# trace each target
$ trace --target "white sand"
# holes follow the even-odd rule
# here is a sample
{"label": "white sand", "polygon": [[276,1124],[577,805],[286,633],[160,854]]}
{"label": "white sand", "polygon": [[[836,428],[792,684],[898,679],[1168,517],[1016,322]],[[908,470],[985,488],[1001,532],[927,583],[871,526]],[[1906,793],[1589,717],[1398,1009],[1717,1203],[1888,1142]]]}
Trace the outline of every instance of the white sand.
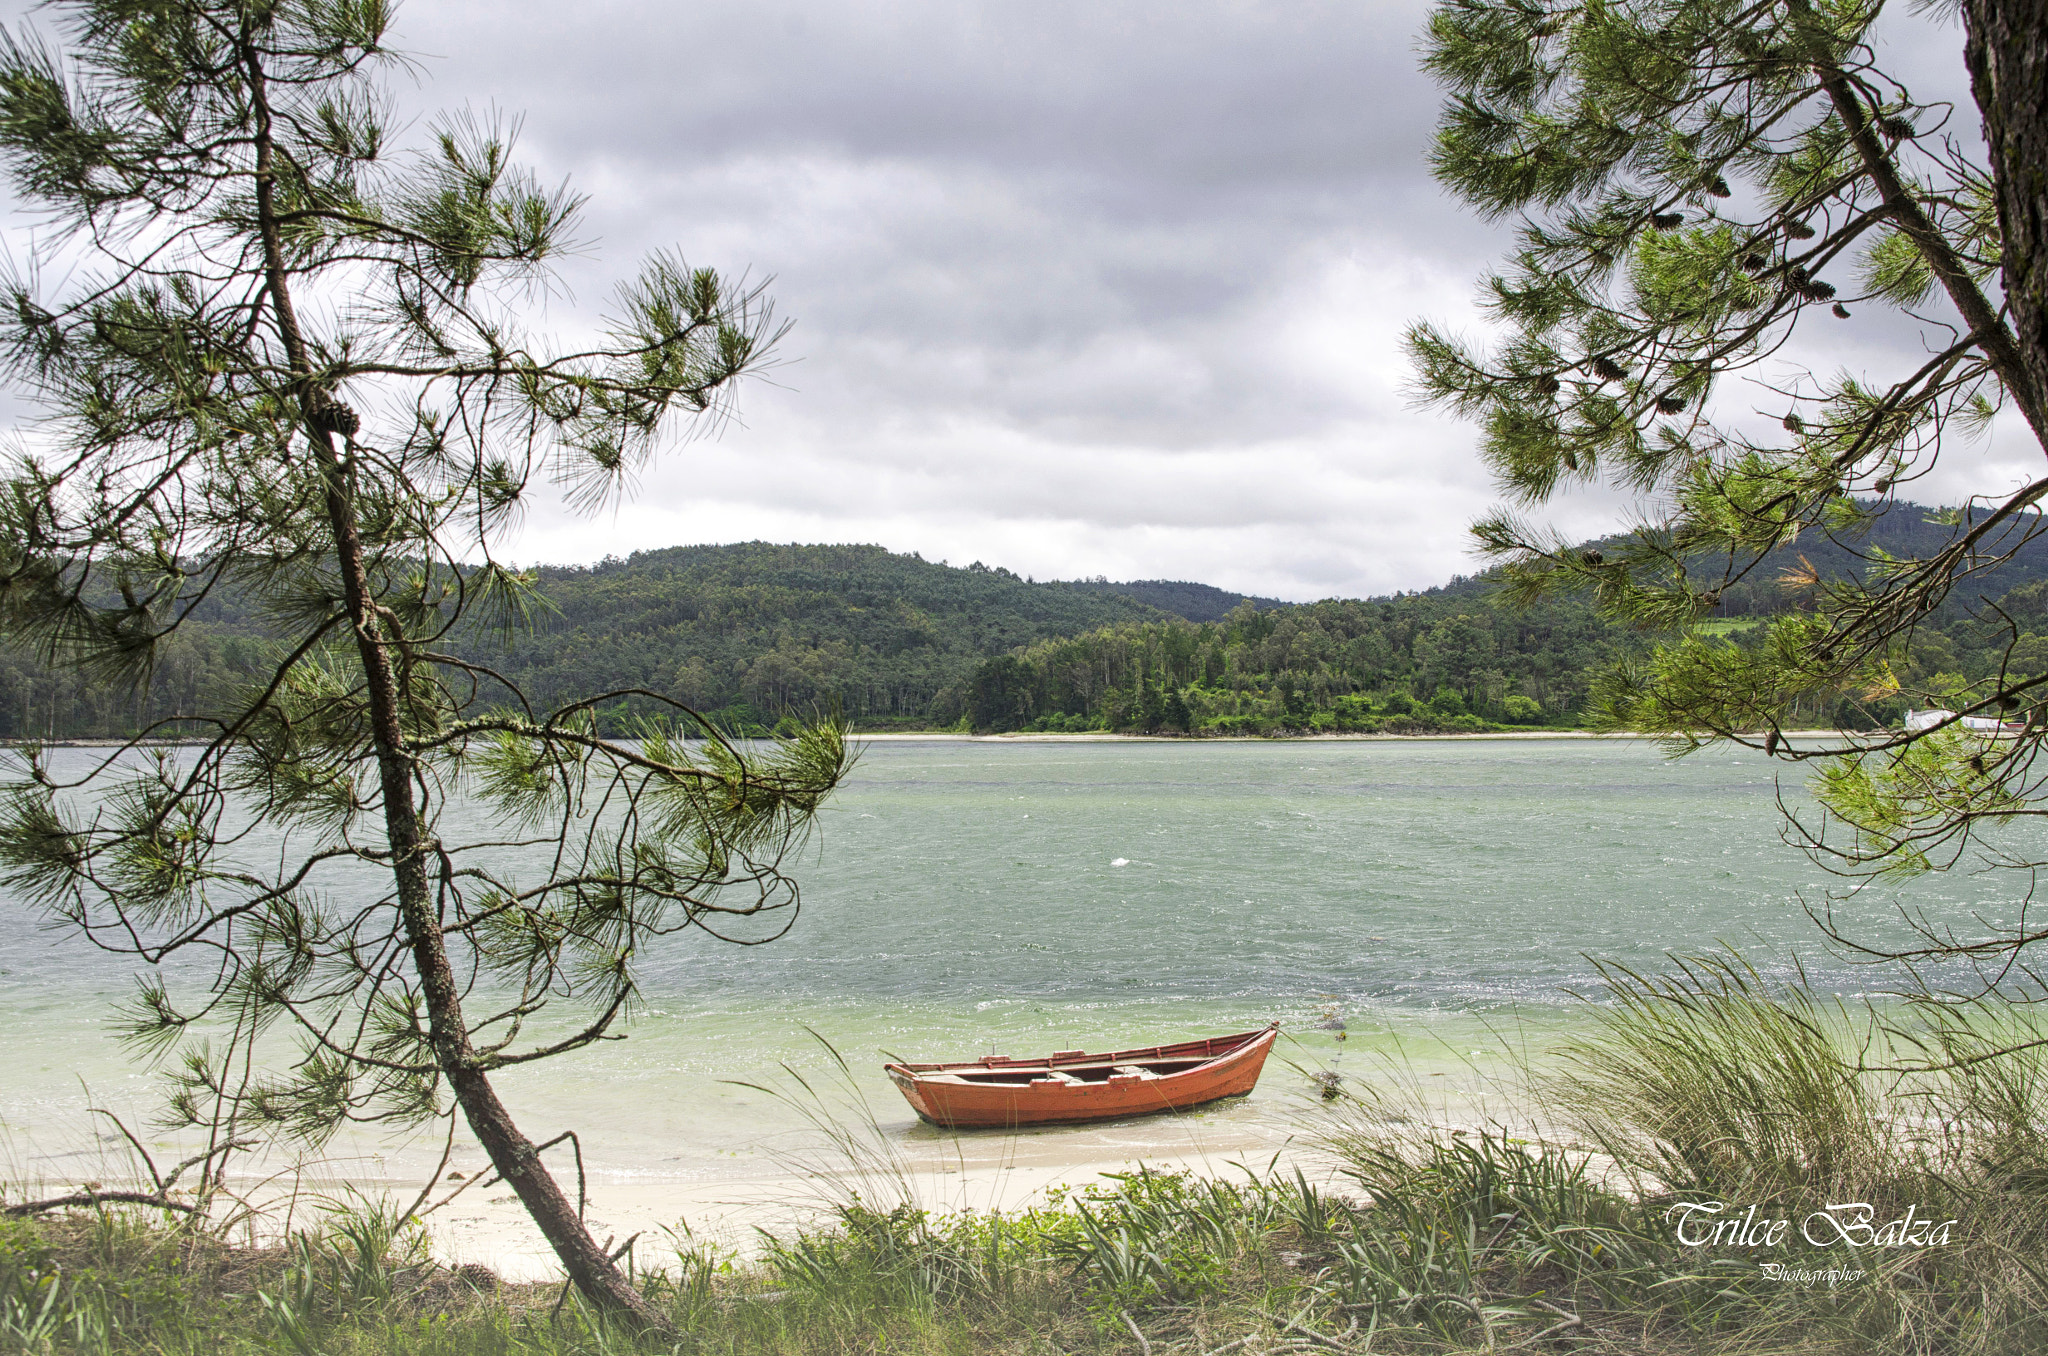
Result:
{"label": "white sand", "polygon": [[[1318,1142],[1334,1125],[1328,1108],[1292,1095],[1227,1103],[1183,1116],[1155,1116],[1088,1126],[955,1134],[899,1125],[862,1128],[834,1147],[821,1136],[791,1137],[720,1170],[670,1170],[651,1164],[590,1170],[586,1219],[597,1238],[615,1247],[638,1234],[634,1257],[643,1268],[669,1264],[680,1246],[709,1243],[745,1254],[759,1250],[761,1231],[785,1233],[819,1219],[854,1193],[883,1209],[907,1201],[935,1210],[1015,1210],[1040,1202],[1053,1186],[1079,1187],[1140,1166],[1229,1178],[1301,1171],[1312,1181],[1344,1189],[1339,1163]],[[391,1145],[362,1140],[334,1145],[318,1163],[240,1162],[231,1185],[257,1211],[242,1236],[267,1237],[316,1225],[324,1206],[369,1198],[404,1207],[417,1197],[442,1154],[440,1142]],[[559,1278],[557,1262],[509,1188],[479,1171],[488,1165],[474,1143],[457,1142],[424,1220],[435,1255],[452,1264],[481,1263],[511,1281]],[[1443,1130],[1522,1120],[1511,1089],[1472,1066],[1432,1072],[1389,1062],[1372,1077],[1396,1114]],[[119,1139],[73,1126],[68,1148],[44,1153],[11,1136],[0,1147],[9,1200],[58,1195],[90,1180],[112,1189],[140,1189],[139,1172]],[[577,1191],[574,1160],[559,1148],[546,1156],[566,1192]],[[175,1160],[160,1140],[151,1147],[161,1166]],[[601,1130],[586,1138],[586,1155],[601,1151]],[[1354,1124],[1362,1111],[1346,1102],[1338,1113]]]}

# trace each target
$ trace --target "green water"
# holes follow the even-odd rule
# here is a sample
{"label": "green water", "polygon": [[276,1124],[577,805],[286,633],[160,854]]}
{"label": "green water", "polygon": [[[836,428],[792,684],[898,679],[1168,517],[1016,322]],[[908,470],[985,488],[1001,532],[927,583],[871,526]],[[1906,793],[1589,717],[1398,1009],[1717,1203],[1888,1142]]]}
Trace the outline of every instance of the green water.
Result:
{"label": "green water", "polygon": [[[789,936],[765,948],[735,948],[695,935],[672,939],[647,965],[648,1010],[627,1041],[506,1077],[506,1092],[539,1132],[574,1124],[593,1142],[596,1166],[615,1173],[692,1173],[753,1151],[792,1121],[787,1106],[723,1080],[757,1077],[780,1060],[820,1068],[813,1030],[853,1058],[892,1133],[923,1134],[873,1071],[879,1050],[922,1059],[1121,1045],[1284,1022],[1285,1057],[1312,1064],[1386,1049],[1467,1048],[1486,1029],[1520,1028],[1543,1040],[1584,1020],[1565,990],[1592,984],[1587,955],[1653,968],[1666,953],[1735,943],[1765,970],[1787,974],[1796,954],[1821,986],[1856,994],[1876,977],[1827,955],[1799,904],[1838,883],[1782,843],[1772,766],[1729,750],[1672,763],[1641,743],[1474,741],[1167,743],[883,743],[869,745],[804,861],[804,912]],[[0,1022],[11,1054],[0,1066],[0,1128],[42,1157],[91,1095],[116,1105],[143,1105],[148,1083],[105,1034],[107,1000],[127,991],[127,971],[69,937],[37,930],[19,904],[0,898]],[[1993,918],[2016,908],[1999,878],[1959,876],[1922,884],[1910,902],[1960,919],[1974,908]],[[1849,920],[1879,930],[1898,900],[1871,890],[1849,902]],[[1218,1114],[1255,1117],[1299,1077],[1272,1070],[1253,1104]]]}

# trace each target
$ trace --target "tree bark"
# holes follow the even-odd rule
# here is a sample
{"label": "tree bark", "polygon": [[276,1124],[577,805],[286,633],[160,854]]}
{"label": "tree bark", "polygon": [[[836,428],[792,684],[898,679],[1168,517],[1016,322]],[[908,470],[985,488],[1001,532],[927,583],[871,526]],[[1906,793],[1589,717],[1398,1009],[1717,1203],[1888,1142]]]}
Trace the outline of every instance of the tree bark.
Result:
{"label": "tree bark", "polygon": [[2001,232],[2003,280],[2016,345],[2036,391],[2048,392],[2048,0],[1965,0],[1966,59],[1989,150]]}
{"label": "tree bark", "polygon": [[256,116],[256,199],[268,294],[300,406],[301,423],[318,466],[347,609],[362,665],[399,911],[426,1009],[433,1055],[470,1127],[501,1177],[510,1184],[580,1292],[601,1308],[625,1314],[644,1327],[665,1331],[670,1326],[595,1242],[576,1210],[498,1096],[468,1036],[466,1022],[427,872],[427,856],[436,846],[423,836],[413,792],[413,767],[400,717],[401,698],[377,607],[371,597],[347,467],[335,444],[334,425],[341,408],[319,387],[295,313],[274,205],[273,152],[262,65],[256,51],[243,47]]}

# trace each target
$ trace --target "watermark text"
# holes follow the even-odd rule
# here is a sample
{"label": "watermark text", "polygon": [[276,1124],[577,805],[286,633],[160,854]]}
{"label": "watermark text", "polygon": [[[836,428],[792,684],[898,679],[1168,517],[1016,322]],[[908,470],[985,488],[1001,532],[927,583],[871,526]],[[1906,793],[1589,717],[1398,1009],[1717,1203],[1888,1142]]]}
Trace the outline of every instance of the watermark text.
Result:
{"label": "watermark text", "polygon": [[[1920,1213],[1918,1205],[1909,1205],[1900,1216],[1879,1222],[1876,1207],[1866,1202],[1830,1203],[1796,1221],[1796,1236],[1813,1247],[1844,1245],[1853,1248],[1919,1248],[1945,1246],[1952,1243],[1959,1219],[1938,1220]],[[1720,1201],[1674,1203],[1663,1215],[1681,1245],[1691,1247],[1775,1248],[1787,1245],[1794,1238],[1795,1222],[1791,1217],[1772,1218],[1754,1204],[1742,1210]]]}

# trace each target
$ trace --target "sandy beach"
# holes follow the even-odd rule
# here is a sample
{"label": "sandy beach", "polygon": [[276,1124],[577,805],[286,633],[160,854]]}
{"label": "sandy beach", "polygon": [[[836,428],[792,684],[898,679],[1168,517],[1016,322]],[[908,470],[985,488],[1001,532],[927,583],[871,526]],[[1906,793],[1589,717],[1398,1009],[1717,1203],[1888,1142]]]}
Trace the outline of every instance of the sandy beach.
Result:
{"label": "sandy beach", "polygon": [[[1105,1174],[1147,1168],[1219,1176],[1300,1168],[1319,1181],[1333,1176],[1334,1163],[1303,1136],[1262,1120],[1174,1117],[1035,1133],[936,1136],[916,1145],[896,1144],[894,1156],[856,1164],[825,1148],[769,1171],[697,1180],[623,1179],[601,1175],[590,1182],[588,1219],[599,1239],[640,1236],[639,1257],[650,1266],[674,1250],[685,1235],[745,1253],[756,1250],[760,1231],[787,1233],[857,1193],[864,1202],[888,1207],[906,1200],[937,1211],[1019,1209],[1044,1200],[1049,1187],[1081,1187]],[[554,1258],[507,1187],[498,1184],[459,1196],[426,1219],[437,1253],[454,1263],[480,1263],[511,1279],[540,1279],[559,1274]]]}
{"label": "sandy beach", "polygon": [[[853,1198],[886,1208],[908,1202],[933,1211],[1014,1211],[1045,1202],[1053,1187],[1082,1188],[1108,1174],[1146,1169],[1225,1178],[1295,1174],[1342,1191],[1342,1164],[1322,1143],[1332,1130],[1386,1116],[1410,1127],[1426,1125],[1449,1131],[1503,1124],[1532,1128],[1504,1060],[1442,1062],[1431,1068],[1379,1057],[1351,1086],[1364,1099],[1322,1106],[1280,1067],[1254,1096],[1182,1114],[1011,1132],[948,1132],[907,1120],[837,1119],[829,1136],[814,1129],[777,1134],[758,1151],[707,1167],[701,1157],[679,1165],[616,1155],[604,1124],[585,1131],[587,1219],[595,1235],[615,1248],[632,1238],[640,1265],[659,1266],[683,1247],[710,1245],[744,1255],[758,1252],[764,1232],[787,1235]],[[416,1201],[432,1176],[435,1187],[421,1213],[434,1254],[451,1265],[482,1264],[509,1281],[550,1280],[561,1275],[556,1260],[509,1188],[491,1175],[481,1150],[463,1133],[446,1157],[439,1137],[390,1140],[359,1134],[336,1139],[317,1159],[295,1160],[277,1152],[239,1161],[228,1185],[247,1212],[241,1236],[252,1241],[314,1226],[326,1209],[372,1201],[402,1208]],[[90,1182],[104,1190],[147,1190],[131,1150],[110,1128],[51,1124],[33,1140],[6,1138],[0,1145],[9,1200],[60,1194]],[[573,1196],[579,1187],[574,1156],[560,1147],[545,1155],[563,1188]],[[193,1146],[143,1135],[160,1169]]]}

